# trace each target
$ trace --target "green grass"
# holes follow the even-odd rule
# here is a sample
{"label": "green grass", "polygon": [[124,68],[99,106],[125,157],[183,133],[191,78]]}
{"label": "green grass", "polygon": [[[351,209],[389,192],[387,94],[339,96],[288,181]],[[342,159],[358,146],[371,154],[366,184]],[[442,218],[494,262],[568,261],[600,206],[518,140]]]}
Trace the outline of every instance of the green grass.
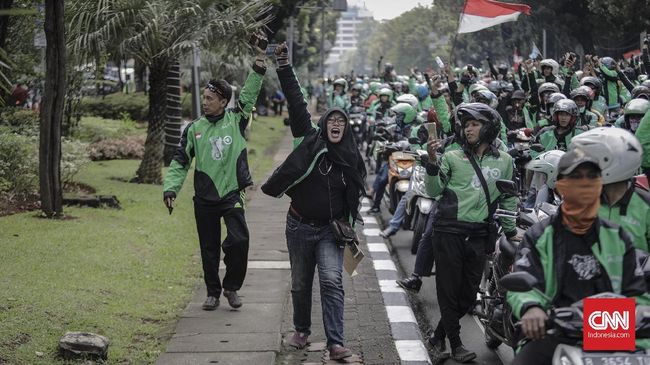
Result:
{"label": "green grass", "polygon": [[[193,194],[191,172],[177,200],[173,215],[169,215],[161,200],[162,192],[160,186],[130,184],[117,180],[130,178],[137,168],[139,160],[93,162],[79,174],[77,180],[95,187],[99,194],[115,194],[122,204],[123,210],[79,208],[66,208],[65,212],[76,219],[64,220],[46,220],[38,218],[31,212],[0,218],[0,363],[15,364],[64,364],[56,355],[58,339],[67,331],[89,331],[104,335],[111,339],[108,364],[152,364],[164,349],[179,315],[191,297],[194,287],[202,280],[191,198]],[[249,159],[255,181],[259,184],[272,165],[274,147],[278,146],[285,130],[279,118],[261,118],[252,130]],[[45,353],[40,358],[35,352]]]}

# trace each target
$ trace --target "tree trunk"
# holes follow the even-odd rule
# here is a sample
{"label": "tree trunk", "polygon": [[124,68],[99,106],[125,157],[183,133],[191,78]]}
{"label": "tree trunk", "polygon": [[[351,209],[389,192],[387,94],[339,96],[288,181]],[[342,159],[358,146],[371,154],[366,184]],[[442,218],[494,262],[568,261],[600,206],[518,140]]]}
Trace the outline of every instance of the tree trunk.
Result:
{"label": "tree trunk", "polygon": [[149,83],[150,87],[149,98],[149,119],[143,159],[136,173],[135,182],[151,184],[162,184],[163,142],[163,138],[166,115],[166,84],[167,80],[168,64],[166,59],[155,58],[150,66]]}
{"label": "tree trunk", "polygon": [[145,88],[145,84],[144,80],[145,76],[146,66],[143,62],[136,58],[135,57],[134,64],[134,74],[135,92],[142,92],[146,91]]}
{"label": "tree trunk", "polygon": [[[9,20],[9,15],[0,15],[0,48],[4,49],[8,32]],[[0,0],[0,10],[5,10],[11,8],[13,4],[13,0]]]}
{"label": "tree trunk", "polygon": [[171,162],[174,153],[179,145],[181,137],[182,118],[181,95],[180,64],[177,61],[170,66],[167,78],[167,91],[166,122],[164,132],[164,165],[168,167]]}
{"label": "tree trunk", "polygon": [[49,218],[62,216],[62,190],[60,174],[61,146],[61,126],[64,108],[66,77],[66,58],[64,8],[64,0],[45,0],[45,17],[44,28],[47,42],[46,51],[46,61],[45,90],[40,112],[39,176],[41,203],[41,208],[45,216]]}

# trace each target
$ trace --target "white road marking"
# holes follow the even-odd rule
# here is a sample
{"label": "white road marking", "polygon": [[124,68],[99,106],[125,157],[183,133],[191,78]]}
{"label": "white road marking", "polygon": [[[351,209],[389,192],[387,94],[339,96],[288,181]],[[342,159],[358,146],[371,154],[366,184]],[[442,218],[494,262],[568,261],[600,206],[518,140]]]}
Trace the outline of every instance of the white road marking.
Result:
{"label": "white road marking", "polygon": [[383,243],[369,243],[367,244],[369,252],[384,252],[388,253],[389,251],[387,246]]}
{"label": "white road marking", "polygon": [[397,271],[396,267],[392,260],[373,260],[373,263],[375,270],[380,270]]}
{"label": "white road marking", "polygon": [[290,269],[290,261],[248,261],[247,269]]}
{"label": "white road marking", "polygon": [[409,306],[386,306],[386,308],[389,320],[392,323],[406,322],[411,323],[417,323],[414,314],[412,310]]}
{"label": "white road marking", "polygon": [[422,341],[418,340],[400,340],[394,341],[401,361],[420,361],[424,362],[431,363],[426,349]]}
{"label": "white road marking", "polygon": [[363,222],[366,224],[378,224],[377,219],[375,217],[369,216],[363,216]]}
{"label": "white road marking", "polygon": [[393,280],[379,280],[380,288],[381,291],[386,293],[393,292],[398,292],[405,293],[404,289],[403,289]]}
{"label": "white road marking", "polygon": [[379,237],[380,235],[381,229],[377,228],[365,228],[367,229],[363,229],[363,234],[366,236],[370,236]]}
{"label": "white road marking", "polygon": [[366,213],[365,212],[369,211],[370,207],[368,206],[363,206],[360,208],[360,212],[362,213]]}

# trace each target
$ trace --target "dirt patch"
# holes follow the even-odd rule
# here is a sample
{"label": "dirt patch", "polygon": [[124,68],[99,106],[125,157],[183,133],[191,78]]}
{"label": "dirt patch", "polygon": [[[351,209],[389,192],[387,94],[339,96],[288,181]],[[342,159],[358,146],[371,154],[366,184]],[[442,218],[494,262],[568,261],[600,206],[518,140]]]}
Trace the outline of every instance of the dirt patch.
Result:
{"label": "dirt patch", "polygon": [[10,195],[0,194],[0,217],[28,211],[36,210],[40,208],[40,197],[36,194],[14,195]]}
{"label": "dirt patch", "polygon": [[22,345],[23,345],[31,341],[31,336],[28,334],[23,333],[19,333],[12,339],[0,344],[0,346],[6,347],[10,349],[10,350],[14,350]]}

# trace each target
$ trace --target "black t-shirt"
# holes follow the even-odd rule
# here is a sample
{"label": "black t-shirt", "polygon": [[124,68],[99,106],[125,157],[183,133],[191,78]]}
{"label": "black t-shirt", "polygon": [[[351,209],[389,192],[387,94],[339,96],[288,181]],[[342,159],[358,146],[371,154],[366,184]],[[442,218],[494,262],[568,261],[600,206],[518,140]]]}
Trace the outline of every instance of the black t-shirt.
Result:
{"label": "black t-shirt", "polygon": [[338,165],[334,164],[322,155],[316,163],[313,169],[307,177],[298,184],[287,191],[287,195],[292,198],[291,205],[303,218],[313,220],[330,220],[331,217],[337,219],[343,217],[346,204],[346,184],[342,170]]}
{"label": "black t-shirt", "polygon": [[608,285],[609,279],[605,270],[597,259],[593,254],[591,246],[598,243],[598,235],[594,226],[584,235],[577,235],[567,229],[563,226],[560,231],[562,245],[564,245],[565,254],[561,269],[563,274],[560,293],[557,300],[556,305],[561,307],[568,306],[588,296],[608,291]]}

